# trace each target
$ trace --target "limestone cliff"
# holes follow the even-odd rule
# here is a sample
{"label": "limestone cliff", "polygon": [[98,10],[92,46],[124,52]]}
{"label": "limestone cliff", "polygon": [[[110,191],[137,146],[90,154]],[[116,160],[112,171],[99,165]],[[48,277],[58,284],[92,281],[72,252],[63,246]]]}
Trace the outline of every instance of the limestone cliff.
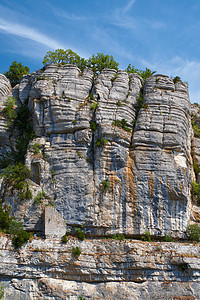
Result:
{"label": "limestone cliff", "polygon": [[[37,137],[29,143],[24,163],[32,170],[29,183],[33,196],[29,201],[20,199],[18,191],[11,186],[7,186],[2,179],[1,186],[1,197],[4,205],[11,206],[11,212],[23,222],[25,229],[50,238],[45,240],[36,237],[20,250],[14,252],[9,237],[3,235],[0,239],[0,278],[4,283],[6,288],[5,299],[82,299],[150,299],[199,299],[199,246],[174,243],[165,244],[160,242],[148,243],[128,240],[124,241],[100,240],[99,237],[110,237],[115,234],[122,234],[127,238],[137,238],[146,231],[159,239],[166,234],[179,238],[185,238],[186,227],[191,223],[200,221],[200,211],[198,206],[191,201],[192,182],[199,179],[200,174],[195,174],[193,168],[193,160],[200,162],[200,140],[194,137],[191,122],[191,110],[187,85],[180,81],[175,83],[169,77],[157,74],[149,77],[144,83],[140,75],[107,69],[96,77],[90,69],[85,69],[82,73],[76,66],[70,65],[61,66],[51,65],[44,69],[23,77],[19,85],[12,89],[8,80],[1,74],[0,79],[0,110],[2,111],[4,101],[13,94],[19,107],[26,103],[31,113],[33,126]],[[16,132],[11,136],[8,130],[4,116],[0,111],[0,152],[2,158],[15,144]],[[73,236],[74,228],[83,225],[87,240],[81,242],[71,236],[67,245],[61,244],[60,237],[68,230]],[[83,251],[79,257],[72,255],[72,248],[78,246]],[[45,192],[42,201],[36,203],[35,198],[39,192]],[[198,115],[199,110],[193,106],[193,114]],[[53,204],[55,208],[49,208]]]}
{"label": "limestone cliff", "polygon": [[[31,143],[26,156],[26,164],[33,171],[32,186],[34,191],[45,190],[49,199],[54,200],[57,211],[61,213],[68,226],[83,225],[88,234],[95,235],[110,235],[121,232],[127,236],[137,235],[147,231],[154,235],[162,236],[166,233],[175,236],[184,237],[184,233],[190,220],[191,203],[190,198],[192,175],[191,141],[192,135],[190,116],[190,105],[187,87],[182,81],[175,84],[169,77],[161,75],[155,75],[148,78],[143,87],[143,81],[138,74],[128,74],[124,71],[104,70],[96,79],[91,70],[86,69],[81,73],[77,67],[72,65],[66,65],[62,67],[51,65],[44,70],[24,77],[19,85],[13,89],[19,105],[27,99],[33,118],[34,128],[38,138]],[[16,197],[7,197],[4,189],[4,196],[6,203],[12,207],[15,214],[23,220],[27,229],[41,230],[39,220],[43,210],[43,206],[35,207],[32,200],[24,202],[20,200],[16,201]],[[30,146],[37,142],[41,145],[41,151],[36,156]],[[138,111],[136,99],[144,97],[143,107]],[[1,104],[10,91],[8,88],[1,99]]]}

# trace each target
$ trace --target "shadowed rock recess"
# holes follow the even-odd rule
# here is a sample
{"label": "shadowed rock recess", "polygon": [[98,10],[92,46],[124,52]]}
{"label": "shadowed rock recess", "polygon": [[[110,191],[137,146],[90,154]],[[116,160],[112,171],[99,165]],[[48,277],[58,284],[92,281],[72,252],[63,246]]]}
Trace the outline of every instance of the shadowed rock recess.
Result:
{"label": "shadowed rock recess", "polygon": [[[13,94],[19,107],[24,103],[28,103],[36,138],[29,143],[24,163],[32,170],[29,184],[33,195],[32,199],[21,201],[17,190],[7,186],[2,180],[1,193],[3,204],[11,207],[11,212],[23,222],[25,229],[49,236],[58,236],[56,225],[47,214],[46,206],[54,204],[59,221],[70,232],[82,224],[87,237],[96,239],[80,242],[73,238],[64,246],[57,240],[45,240],[35,239],[18,252],[12,252],[9,238],[3,237],[0,254],[9,258],[2,260],[0,277],[8,288],[5,294],[6,299],[45,299],[179,299],[174,297],[189,297],[180,299],[195,299],[200,296],[199,284],[199,256],[195,254],[195,259],[189,259],[193,245],[169,244],[161,247],[161,243],[155,244],[110,241],[102,241],[97,238],[121,234],[128,238],[138,237],[147,231],[152,235],[162,237],[166,234],[178,238],[184,238],[188,224],[200,221],[200,210],[191,203],[191,191],[192,183],[195,179],[192,154],[200,157],[198,138],[195,139],[191,125],[190,104],[187,85],[180,81],[175,83],[169,77],[157,74],[150,77],[144,82],[139,75],[111,69],[104,70],[96,77],[89,68],[81,72],[75,65],[50,65],[44,69],[23,77],[19,85],[11,89],[9,81],[0,74],[0,107],[2,111],[4,101]],[[2,112],[0,118],[0,152],[3,156],[15,142],[15,137],[10,138]],[[75,258],[70,252],[73,245],[83,247],[84,255]],[[45,194],[41,202],[36,204],[35,197],[44,190]],[[146,260],[149,251],[153,251],[153,256]],[[6,264],[10,270],[5,273]],[[63,236],[63,228],[58,230]],[[180,268],[187,265],[186,271]],[[38,151],[33,151],[37,144]]]}

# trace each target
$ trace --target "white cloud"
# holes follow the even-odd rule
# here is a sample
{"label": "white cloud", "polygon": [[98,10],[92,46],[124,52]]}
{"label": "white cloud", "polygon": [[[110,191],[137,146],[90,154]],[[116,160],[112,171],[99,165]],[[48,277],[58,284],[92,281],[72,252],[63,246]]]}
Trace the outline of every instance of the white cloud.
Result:
{"label": "white cloud", "polygon": [[126,6],[124,7],[122,11],[123,13],[124,14],[128,12],[136,1],[137,0],[130,0]]}
{"label": "white cloud", "polygon": [[61,44],[57,41],[41,33],[33,28],[19,24],[11,22],[7,22],[6,20],[0,18],[0,31],[4,33],[6,33],[17,36],[25,38],[33,41],[43,45],[47,47],[52,49],[65,48],[64,45]]}
{"label": "white cloud", "polygon": [[79,16],[68,12],[57,8],[53,7],[52,12],[53,10],[53,13],[59,17],[69,20],[74,21],[81,21],[86,19],[85,17]]}

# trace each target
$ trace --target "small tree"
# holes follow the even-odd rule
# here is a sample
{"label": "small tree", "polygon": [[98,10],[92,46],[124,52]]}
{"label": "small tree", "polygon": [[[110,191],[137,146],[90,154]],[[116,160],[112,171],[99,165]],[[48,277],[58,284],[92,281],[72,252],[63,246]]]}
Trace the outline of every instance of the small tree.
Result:
{"label": "small tree", "polygon": [[82,71],[86,66],[86,60],[83,58],[82,58],[75,52],[70,49],[65,50],[63,49],[58,49],[54,51],[48,51],[43,60],[43,63],[45,66],[53,63],[54,64],[73,64],[80,68]]}
{"label": "small tree", "polygon": [[12,88],[13,87],[19,83],[23,75],[25,75],[29,74],[30,70],[29,67],[22,65],[22,63],[21,62],[17,63],[17,61],[13,61],[10,67],[9,66],[9,71],[4,72],[4,75],[10,80]]}
{"label": "small tree", "polygon": [[124,70],[128,73],[136,73],[141,76],[144,81],[147,80],[145,79],[156,73],[156,71],[151,71],[150,69],[146,68],[146,70],[140,70],[136,68],[130,64],[129,64],[126,70]]}
{"label": "small tree", "polygon": [[189,239],[192,241],[200,242],[200,227],[196,224],[191,224],[193,225],[189,225],[186,230],[186,233]]}
{"label": "small tree", "polygon": [[100,73],[102,70],[107,68],[114,69],[118,70],[119,63],[117,63],[114,59],[112,55],[105,55],[102,53],[97,53],[97,55],[93,55],[88,59],[87,63],[87,67],[90,67],[94,72],[95,73]]}

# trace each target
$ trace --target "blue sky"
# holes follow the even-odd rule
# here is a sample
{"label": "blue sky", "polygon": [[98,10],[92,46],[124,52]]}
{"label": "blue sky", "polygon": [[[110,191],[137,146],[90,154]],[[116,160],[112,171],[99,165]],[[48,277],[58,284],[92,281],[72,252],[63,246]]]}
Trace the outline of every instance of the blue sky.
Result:
{"label": "blue sky", "polygon": [[42,60],[47,51],[59,48],[75,50],[80,56],[87,58],[98,52],[112,55],[119,64],[121,69],[125,69],[129,63],[140,69],[150,68],[158,73],[174,76],[179,75],[183,81],[188,81],[191,101],[200,103],[200,8],[200,0],[55,0],[34,0],[0,0],[0,73],[6,71],[14,60],[29,66],[32,72],[42,67]]}

